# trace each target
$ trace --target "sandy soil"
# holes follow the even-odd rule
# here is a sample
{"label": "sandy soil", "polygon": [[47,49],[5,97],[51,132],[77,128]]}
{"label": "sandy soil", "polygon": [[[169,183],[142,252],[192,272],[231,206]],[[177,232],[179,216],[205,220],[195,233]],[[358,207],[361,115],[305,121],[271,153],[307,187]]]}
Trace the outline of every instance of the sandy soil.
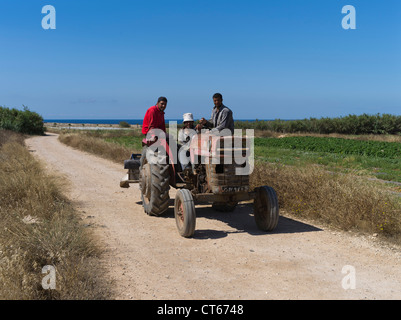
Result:
{"label": "sandy soil", "polygon": [[[115,299],[348,299],[401,299],[401,254],[399,250],[382,245],[378,239],[325,229],[321,226],[281,216],[277,229],[271,233],[259,232],[252,216],[252,206],[248,204],[241,205],[232,213],[219,213],[206,206],[197,205],[197,223],[194,238],[188,239],[180,237],[176,229],[172,205],[164,217],[151,217],[146,215],[142,208],[139,189],[135,187],[124,189],[119,188],[119,180],[126,173],[123,166],[71,148],[60,143],[54,133],[46,136],[29,138],[26,143],[33,154],[43,161],[50,172],[62,175],[69,181],[69,196],[74,202],[86,225],[94,231],[105,251],[102,262],[115,282]],[[342,285],[344,277],[350,274],[342,274],[343,267],[349,265],[355,268],[355,289],[344,289]],[[170,197],[174,199],[175,190],[171,189]]]}

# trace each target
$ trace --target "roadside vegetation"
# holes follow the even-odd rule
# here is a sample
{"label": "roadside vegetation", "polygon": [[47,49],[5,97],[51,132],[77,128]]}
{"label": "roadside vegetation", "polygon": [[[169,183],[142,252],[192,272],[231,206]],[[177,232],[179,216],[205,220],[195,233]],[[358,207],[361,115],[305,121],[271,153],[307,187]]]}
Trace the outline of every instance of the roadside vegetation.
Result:
{"label": "roadside vegetation", "polygon": [[345,174],[331,172],[322,167],[314,165],[304,166],[295,166],[258,162],[255,166],[251,179],[252,187],[268,184],[275,189],[278,195],[280,208],[294,216],[316,220],[328,224],[332,227],[347,231],[351,230],[386,236],[388,240],[399,241],[401,234],[401,201],[387,189],[373,182],[357,176],[351,173]]}
{"label": "roadside vegetation", "polygon": [[54,130],[51,132],[56,132],[60,133],[59,140],[65,144],[80,150],[95,154],[104,158],[121,163],[125,160],[130,158],[130,156],[133,151],[141,149],[141,136],[140,131],[132,130],[94,130],[86,131],[81,129],[79,133],[77,130],[61,130],[63,131]]}
{"label": "roadside vegetation", "polygon": [[[320,221],[343,230],[352,230],[381,235],[389,240],[398,241],[401,237],[401,185],[385,183],[383,180],[401,181],[400,143],[397,136],[381,135],[334,135],[306,134],[296,133],[283,136],[277,133],[264,131],[257,130],[255,141],[255,169],[251,176],[251,186],[270,185],[277,190],[281,209],[287,215]],[[62,133],[59,138],[62,142],[67,142],[66,137],[74,136],[80,149],[85,150],[85,141],[96,139],[98,144],[97,151],[86,150],[101,155],[100,149],[123,148],[121,153],[108,152],[107,158],[121,164],[132,152],[140,153],[142,136],[139,130],[123,131],[111,131],[103,130],[83,132],[70,131]]]}
{"label": "roadside vegetation", "polygon": [[[0,299],[5,300],[16,299],[20,300],[45,299],[104,299],[109,297],[109,289],[99,265],[100,250],[97,246],[89,230],[84,227],[71,203],[64,195],[64,189],[59,179],[45,173],[40,163],[34,159],[24,144],[24,136],[14,132],[0,129],[0,283]],[[42,268],[48,265],[55,267],[56,273],[56,288],[45,290],[42,286],[42,281],[46,274],[42,274]]]}
{"label": "roadside vegetation", "polygon": [[9,130],[25,134],[43,135],[45,130],[43,123],[43,119],[40,115],[35,112],[30,111],[28,107],[23,106],[23,110],[5,108],[0,106],[0,129]]}

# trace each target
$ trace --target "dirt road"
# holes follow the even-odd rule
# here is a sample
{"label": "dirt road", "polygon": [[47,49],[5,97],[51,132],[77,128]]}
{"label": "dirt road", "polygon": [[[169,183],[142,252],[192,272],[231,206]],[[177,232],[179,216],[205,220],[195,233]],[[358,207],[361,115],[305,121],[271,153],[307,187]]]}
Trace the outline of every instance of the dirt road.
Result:
{"label": "dirt road", "polygon": [[[146,215],[142,208],[139,189],[135,187],[124,189],[119,188],[119,180],[126,173],[122,166],[80,151],[75,150],[60,143],[54,133],[46,136],[28,138],[27,143],[30,150],[45,163],[49,171],[66,177],[70,183],[69,197],[74,201],[86,225],[94,230],[106,252],[102,261],[116,285],[115,299],[363,299],[401,299],[401,251],[380,246],[376,240],[328,230],[303,222],[281,217],[277,229],[272,233],[259,232],[251,214],[252,206],[242,204],[232,213],[218,213],[206,206],[197,206],[197,223],[194,238],[186,239],[178,235],[171,205],[165,217],[151,217]],[[342,288],[353,283],[348,280],[353,274],[354,269],[355,289]],[[170,190],[170,198],[174,198],[175,190]]]}

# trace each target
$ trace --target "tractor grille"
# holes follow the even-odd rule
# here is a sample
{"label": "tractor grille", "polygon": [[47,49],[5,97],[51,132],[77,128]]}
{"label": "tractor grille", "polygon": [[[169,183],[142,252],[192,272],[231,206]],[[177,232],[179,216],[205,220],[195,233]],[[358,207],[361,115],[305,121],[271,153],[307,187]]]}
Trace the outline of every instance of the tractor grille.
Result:
{"label": "tractor grille", "polygon": [[242,167],[235,164],[206,164],[206,168],[208,184],[209,188],[212,192],[216,194],[225,193],[233,193],[245,191],[249,191],[249,175],[236,175],[236,167]]}

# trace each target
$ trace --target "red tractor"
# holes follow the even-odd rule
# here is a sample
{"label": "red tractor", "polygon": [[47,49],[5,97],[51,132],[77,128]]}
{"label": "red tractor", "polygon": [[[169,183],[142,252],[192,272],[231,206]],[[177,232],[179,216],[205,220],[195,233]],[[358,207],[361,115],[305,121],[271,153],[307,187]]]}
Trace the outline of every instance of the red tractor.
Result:
{"label": "red tractor", "polygon": [[159,216],[168,209],[170,186],[177,189],[174,205],[174,212],[178,231],[182,237],[192,237],[195,231],[196,219],[195,202],[210,202],[214,209],[220,211],[233,211],[239,202],[254,199],[253,211],[257,227],[264,231],[272,231],[277,226],[279,218],[279,209],[277,196],[275,191],[272,187],[264,186],[249,190],[250,157],[250,138],[245,136],[223,136],[207,133],[194,135],[189,143],[190,167],[183,170],[177,162],[177,152],[173,152],[166,140],[162,138],[155,142],[144,139],[142,154],[133,154],[130,160],[124,161],[124,168],[128,169],[128,173],[120,182],[120,187],[129,187],[129,183],[139,183],[144,211],[149,215]]}

